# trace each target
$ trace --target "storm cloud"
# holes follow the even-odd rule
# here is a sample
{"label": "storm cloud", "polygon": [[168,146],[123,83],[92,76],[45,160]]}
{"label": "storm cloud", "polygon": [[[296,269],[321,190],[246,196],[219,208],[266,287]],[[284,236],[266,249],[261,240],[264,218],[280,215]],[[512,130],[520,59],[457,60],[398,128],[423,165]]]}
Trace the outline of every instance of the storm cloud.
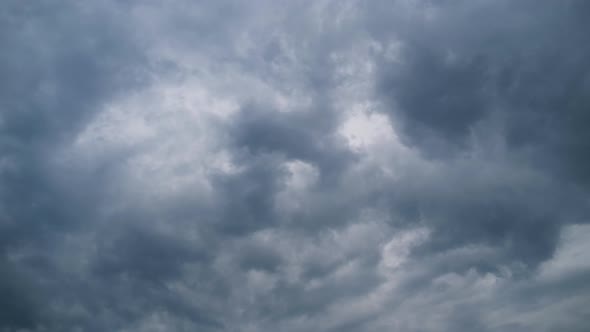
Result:
{"label": "storm cloud", "polygon": [[590,329],[590,265],[585,257],[590,247],[590,36],[590,4],[582,0],[546,1],[465,0],[329,1],[133,1],[111,0],[98,2],[6,0],[0,8],[0,331],[391,331],[414,332],[465,331],[585,331]]}

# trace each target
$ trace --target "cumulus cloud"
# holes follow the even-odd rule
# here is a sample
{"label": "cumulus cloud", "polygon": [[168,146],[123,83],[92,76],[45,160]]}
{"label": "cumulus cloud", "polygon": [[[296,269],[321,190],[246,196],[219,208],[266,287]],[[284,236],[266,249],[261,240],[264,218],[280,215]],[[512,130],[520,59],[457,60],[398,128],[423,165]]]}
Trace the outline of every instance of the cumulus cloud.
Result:
{"label": "cumulus cloud", "polygon": [[589,7],[584,0],[560,1],[330,1],[105,1],[94,4],[68,0],[27,2],[7,0],[0,11],[0,319],[0,331],[429,331],[587,331],[590,299],[589,266],[586,262],[590,182],[587,121],[590,91],[590,44],[587,36]]}

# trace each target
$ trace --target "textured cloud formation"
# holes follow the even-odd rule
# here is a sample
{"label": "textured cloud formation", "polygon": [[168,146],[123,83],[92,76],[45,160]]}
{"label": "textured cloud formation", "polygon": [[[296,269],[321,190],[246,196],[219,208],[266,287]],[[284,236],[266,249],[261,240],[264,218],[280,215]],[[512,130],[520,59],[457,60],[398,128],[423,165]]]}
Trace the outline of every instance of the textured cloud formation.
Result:
{"label": "textured cloud formation", "polygon": [[589,214],[590,204],[590,25],[590,3],[582,0],[542,1],[523,0],[273,1],[35,1],[5,0],[0,10],[0,331],[391,331],[414,332],[465,331],[587,331],[590,314]]}

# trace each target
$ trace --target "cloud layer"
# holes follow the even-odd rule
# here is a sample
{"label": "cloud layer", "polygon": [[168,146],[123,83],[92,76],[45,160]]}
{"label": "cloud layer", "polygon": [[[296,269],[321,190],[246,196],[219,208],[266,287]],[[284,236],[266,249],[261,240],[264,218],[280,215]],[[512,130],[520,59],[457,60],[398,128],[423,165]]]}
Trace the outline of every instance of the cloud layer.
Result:
{"label": "cloud layer", "polygon": [[587,331],[590,312],[590,266],[583,255],[588,251],[590,187],[590,75],[589,4],[585,1],[424,0],[372,1],[104,1],[95,3],[7,0],[0,11],[0,267],[0,331],[427,331]]}

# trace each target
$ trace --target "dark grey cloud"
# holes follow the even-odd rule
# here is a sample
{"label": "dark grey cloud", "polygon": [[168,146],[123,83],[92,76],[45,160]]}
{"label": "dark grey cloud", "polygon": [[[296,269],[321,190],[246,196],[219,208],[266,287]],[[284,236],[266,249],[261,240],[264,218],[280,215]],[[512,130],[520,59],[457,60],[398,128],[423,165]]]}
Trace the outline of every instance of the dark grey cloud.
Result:
{"label": "dark grey cloud", "polygon": [[[72,188],[72,183],[62,181],[51,166],[55,149],[61,142],[71,140],[79,128],[93,116],[100,106],[122,89],[128,91],[141,83],[142,78],[137,66],[143,60],[130,41],[125,38],[127,28],[111,17],[113,13],[101,9],[85,8],[76,4],[41,2],[29,5],[17,1],[8,1],[2,5],[0,19],[3,54],[0,63],[1,80],[0,151],[1,156],[0,225],[2,236],[0,251],[3,264],[3,295],[1,328],[10,331],[22,328],[33,329],[49,317],[43,313],[47,307],[47,285],[39,279],[61,273],[54,270],[51,257],[55,241],[69,232],[79,228],[82,221],[93,219],[92,210],[91,189]],[[18,257],[21,250],[31,251],[30,257]]]}
{"label": "dark grey cloud", "polygon": [[[466,150],[488,125],[497,125],[496,131],[509,148],[518,150],[519,154],[531,154],[530,159],[556,172],[558,176],[573,177],[574,183],[585,184],[583,149],[587,141],[586,131],[580,124],[585,122],[588,91],[588,51],[585,21],[581,19],[588,7],[581,1],[568,1],[558,4],[524,2],[517,4],[502,1],[498,3],[476,2],[469,4],[459,1],[432,5],[433,18],[423,20],[420,29],[404,31],[400,33],[404,42],[401,53],[402,66],[383,64],[378,92],[391,104],[391,109],[409,143],[421,146],[427,154],[442,155],[458,146]],[[495,119],[494,124],[484,124]],[[497,21],[501,16],[502,24]]]}
{"label": "dark grey cloud", "polygon": [[[449,242],[502,240],[514,254],[541,261],[551,256],[561,227],[564,223],[583,222],[587,207],[585,189],[576,186],[585,186],[584,155],[581,151],[586,144],[586,130],[578,125],[584,122],[588,67],[585,37],[578,32],[585,29],[579,16],[584,7],[580,2],[572,1],[561,4],[539,3],[476,2],[469,4],[460,1],[430,5],[431,17],[422,18],[421,29],[402,31],[399,36],[403,42],[399,59],[380,61],[377,94],[386,103],[385,110],[398,125],[404,141],[411,146],[415,146],[428,158],[447,160],[470,158],[480,150],[488,156],[448,164],[462,169],[455,179],[454,170],[438,186],[449,186],[445,188],[420,189],[418,200],[428,198],[428,203],[413,203],[422,214],[434,214],[425,218],[442,219],[440,228]],[[475,194],[472,185],[479,186],[484,176],[490,180]],[[513,175],[523,166],[529,174]],[[441,197],[429,196],[442,189]],[[498,145],[502,151],[493,154],[485,152],[497,150]],[[502,25],[496,20],[502,16]]]}
{"label": "dark grey cloud", "polygon": [[170,1],[110,1],[92,4],[69,1],[25,3],[8,0],[0,10],[0,262],[0,331],[473,331],[584,331],[588,328],[589,266],[583,259],[588,246],[588,160],[589,51],[586,1],[315,1]]}

